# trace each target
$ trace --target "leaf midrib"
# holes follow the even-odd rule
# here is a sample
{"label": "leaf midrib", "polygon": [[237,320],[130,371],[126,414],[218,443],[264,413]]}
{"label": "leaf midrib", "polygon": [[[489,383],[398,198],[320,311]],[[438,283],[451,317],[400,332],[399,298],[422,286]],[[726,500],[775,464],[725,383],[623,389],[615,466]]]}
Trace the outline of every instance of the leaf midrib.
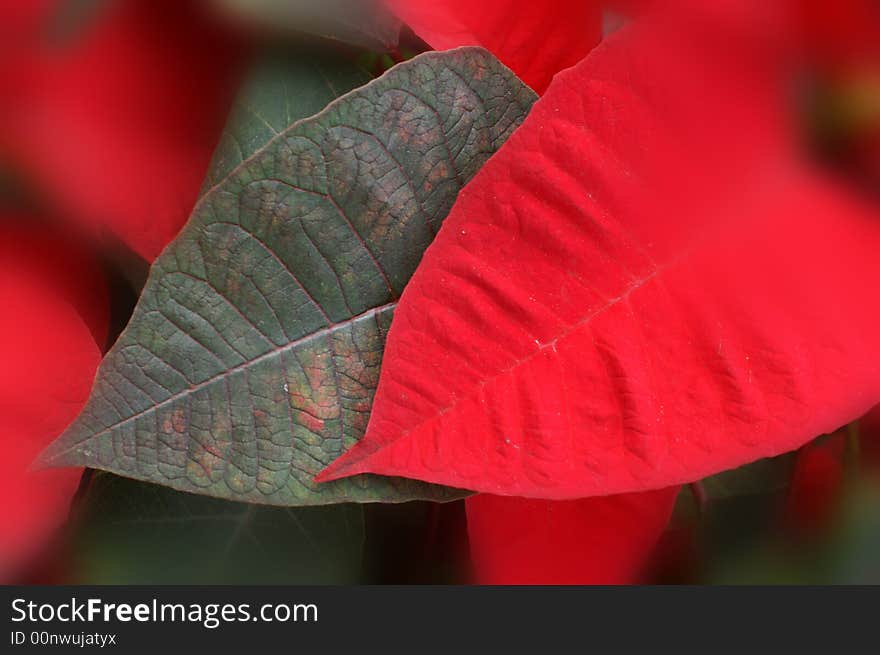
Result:
{"label": "leaf midrib", "polygon": [[[383,76],[378,77],[363,85],[336,97],[324,109],[313,115],[299,119],[274,135],[263,145],[229,171],[224,177],[205,191],[195,204],[192,214],[193,216],[201,208],[205,201],[215,193],[230,180],[279,141],[287,136],[303,124],[309,122],[318,121],[335,110],[336,106],[342,103],[348,98],[362,91],[382,78]],[[438,55],[442,55],[457,51],[477,50],[484,52],[483,48],[472,46],[464,46],[450,51],[422,53],[399,66],[410,66],[421,60],[438,58]],[[470,87],[461,75],[454,71],[456,75]],[[335,94],[336,92],[327,80],[328,88]],[[322,70],[316,66],[316,70],[326,79]],[[394,69],[389,69],[386,74]],[[430,107],[436,112],[436,108]]]}
{"label": "leaf midrib", "polygon": [[397,308],[398,301],[395,301],[372,309],[350,318],[327,326],[284,345],[275,347],[259,356],[227,369],[207,379],[170,396],[164,400],[92,434],[63,450],[53,454],[44,461],[48,464],[78,449],[83,445],[134,421],[158,411],[211,385],[238,372],[245,370],[309,343],[334,334],[338,331]]}
{"label": "leaf midrib", "polygon": [[[515,371],[548,349],[554,349],[560,341],[590,323],[598,316],[627,300],[654,280],[659,278],[670,267],[661,266],[656,268],[647,275],[636,280],[619,295],[610,299],[598,309],[566,327],[550,340],[539,344],[535,350],[524,357],[516,360],[505,368],[481,380],[474,389],[463,395],[456,397],[454,402],[435,410],[429,416],[384,445],[381,451],[407,438],[433,420],[452,411],[462,403],[475,397],[490,383]],[[363,460],[352,462],[339,468],[325,481],[330,481],[350,475],[346,470],[357,469],[360,463],[367,463],[364,473],[370,470],[368,462],[370,455]]]}

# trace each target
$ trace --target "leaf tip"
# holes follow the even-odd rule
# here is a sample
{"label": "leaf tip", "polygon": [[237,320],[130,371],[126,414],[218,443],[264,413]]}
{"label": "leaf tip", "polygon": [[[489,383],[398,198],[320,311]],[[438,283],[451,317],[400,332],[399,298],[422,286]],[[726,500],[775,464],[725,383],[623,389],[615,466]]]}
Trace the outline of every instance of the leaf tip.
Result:
{"label": "leaf tip", "polygon": [[314,482],[319,484],[331,482],[356,475],[368,472],[364,464],[365,458],[358,454],[359,449],[359,445],[357,445],[338,458],[314,477]]}
{"label": "leaf tip", "polygon": [[51,443],[37,455],[28,467],[28,472],[36,472],[44,470],[79,466],[79,464],[71,460],[78,452],[63,445],[63,438],[60,437]]}

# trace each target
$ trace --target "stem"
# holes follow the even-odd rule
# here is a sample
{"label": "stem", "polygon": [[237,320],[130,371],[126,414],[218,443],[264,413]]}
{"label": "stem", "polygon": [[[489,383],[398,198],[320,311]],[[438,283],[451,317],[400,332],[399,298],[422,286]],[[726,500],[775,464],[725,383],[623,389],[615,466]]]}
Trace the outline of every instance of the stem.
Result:
{"label": "stem", "polygon": [[850,473],[856,473],[859,467],[861,450],[860,439],[860,425],[857,420],[846,427],[846,442],[845,465]]}
{"label": "stem", "polygon": [[708,506],[709,501],[708,494],[702,481],[697,481],[689,485],[689,488],[698,508],[698,512],[701,518],[705,516]]}

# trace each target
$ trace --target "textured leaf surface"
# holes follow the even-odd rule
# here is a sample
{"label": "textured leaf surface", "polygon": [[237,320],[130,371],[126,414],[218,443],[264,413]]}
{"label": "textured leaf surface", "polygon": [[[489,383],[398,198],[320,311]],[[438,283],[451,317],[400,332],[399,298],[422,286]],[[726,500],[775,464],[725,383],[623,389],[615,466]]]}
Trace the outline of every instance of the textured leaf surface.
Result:
{"label": "textured leaf surface", "polygon": [[750,38],[699,33],[693,40],[647,23],[624,28],[573,69],[561,74],[524,124],[464,192],[405,293],[392,329],[367,437],[318,478],[323,481],[363,472],[399,475],[490,493],[559,499],[632,492],[687,482],[793,449],[858,417],[880,397],[880,339],[877,303],[867,302],[880,279],[874,253],[880,245],[876,215],[823,184],[799,159],[780,94],[785,68]]}
{"label": "textured leaf surface", "polygon": [[238,95],[203,184],[203,193],[220,184],[239,166],[295,122],[318,114],[331,102],[346,93],[371,81],[371,76],[348,57],[317,48],[307,48],[284,53],[267,53],[256,65],[245,81]]}
{"label": "textured leaf surface", "polygon": [[33,458],[67,427],[85,403],[101,354],[95,338],[103,341],[107,330],[108,301],[100,268],[66,239],[48,229],[24,230],[2,222],[0,228],[0,362],[0,498],[0,580],[8,581],[18,567],[39,553],[52,531],[64,520],[81,474],[80,469],[35,472],[28,470]]}
{"label": "textured leaf surface", "polygon": [[156,263],[130,325],[102,365],[89,405],[71,429],[47,451],[43,460],[53,465],[85,465],[204,494],[257,502],[288,505],[451,497],[453,492],[406,481],[366,478],[317,487],[311,478],[363,435],[382,359],[384,340],[399,296],[462,187],[521,122],[535,95],[483,49],[462,49],[456,52],[428,54],[395,68],[380,79],[340,99],[317,116],[289,127],[205,194],[184,232]]}
{"label": "textured leaf surface", "polygon": [[556,73],[577,63],[598,43],[602,35],[602,17],[599,3],[594,0],[539,0],[528,2],[511,0],[387,0],[389,4],[417,35],[434,48],[441,50],[470,45],[482,46],[494,54],[538,93],[543,93]]}
{"label": "textured leaf surface", "polygon": [[[29,7],[10,20],[10,35],[4,30],[0,74],[4,97],[0,107],[0,147],[7,162],[21,169],[59,213],[95,230],[108,229],[140,255],[151,262],[184,225],[192,208],[238,84],[242,50],[235,37],[205,18],[202,4],[172,0],[131,0],[103,3],[87,26],[62,45],[49,46],[44,28],[62,3],[52,0],[40,3],[13,3]],[[0,16],[6,24],[8,8]]]}
{"label": "textured leaf surface", "polygon": [[478,583],[495,585],[590,584],[631,584],[637,582],[647,559],[669,521],[680,488],[673,488],[654,491],[568,501],[551,501],[480,494],[467,499],[468,532]]}
{"label": "textured leaf surface", "polygon": [[75,570],[80,573],[76,583],[91,584],[354,584],[361,581],[364,523],[362,506],[342,505],[314,508],[278,508],[245,504],[179,492],[169,488],[96,472],[79,502],[73,518]]}
{"label": "textured leaf surface", "polygon": [[389,50],[397,45],[401,25],[379,0],[213,0],[220,7],[233,15],[253,22],[260,26],[276,31],[281,29],[305,32],[375,50]]}

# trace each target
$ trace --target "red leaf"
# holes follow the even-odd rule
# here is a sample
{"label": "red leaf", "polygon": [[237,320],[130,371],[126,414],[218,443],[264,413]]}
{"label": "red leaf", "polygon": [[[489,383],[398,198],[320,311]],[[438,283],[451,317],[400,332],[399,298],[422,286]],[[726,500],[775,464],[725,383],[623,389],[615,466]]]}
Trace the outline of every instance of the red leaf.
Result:
{"label": "red leaf", "polygon": [[140,255],[152,260],[183,226],[193,205],[224,122],[237,77],[238,50],[229,35],[210,23],[192,2],[171,0],[125,0],[108,4],[95,21],[69,43],[48,45],[42,30],[60,2],[35,3],[28,15],[14,7],[2,10],[12,20],[0,62],[0,88],[5,96],[0,111],[0,149],[32,178],[59,210],[91,226],[106,225]]}
{"label": "red leaf", "polygon": [[675,487],[658,491],[570,501],[547,501],[480,494],[467,500],[468,531],[478,583],[495,585],[540,584],[629,584],[637,582],[646,560],[668,523],[679,489]]}
{"label": "red leaf", "polygon": [[92,333],[106,338],[108,298],[100,270],[84,254],[73,251],[59,237],[44,230],[38,235],[4,225],[0,227],[0,357],[0,474],[0,579],[7,579],[30,557],[35,555],[51,532],[65,519],[69,504],[78,484],[82,469],[30,472],[28,468],[35,457],[75,418],[87,398],[101,355]]}
{"label": "red leaf", "polygon": [[388,0],[391,7],[421,38],[435,49],[442,50],[469,45],[479,45],[489,50],[538,93],[543,93],[556,73],[579,62],[601,39],[601,4],[592,0],[548,0],[529,2],[515,0]]}
{"label": "red leaf", "polygon": [[633,492],[688,482],[795,448],[858,417],[880,398],[880,306],[870,301],[880,283],[880,224],[863,207],[825,187],[799,159],[781,103],[783,58],[774,59],[772,42],[745,42],[746,34],[681,33],[645,23],[626,28],[597,48],[581,65],[560,75],[520,129],[465,190],[403,295],[392,326],[368,434],[318,478],[323,481],[363,472],[410,477],[488,493],[560,499]]}
{"label": "red leaf", "polygon": [[[103,348],[108,338],[109,308],[108,294],[100,265],[79,240],[75,232],[58,227],[32,223],[29,219],[20,217],[10,218],[0,217],[0,260],[5,269],[40,285],[42,289],[63,299],[75,309],[90,331],[96,344]],[[6,307],[12,314],[9,319],[14,318],[15,308]]]}
{"label": "red leaf", "polygon": [[874,0],[796,0],[801,29],[809,46],[826,65],[846,68],[854,66],[859,67],[870,63],[876,71],[880,54],[880,8]]}
{"label": "red leaf", "polygon": [[844,458],[846,446],[846,434],[838,433],[825,439],[809,444],[798,452],[787,499],[785,516],[790,528],[799,533],[815,534],[827,527],[834,514],[843,491],[844,465]]}

